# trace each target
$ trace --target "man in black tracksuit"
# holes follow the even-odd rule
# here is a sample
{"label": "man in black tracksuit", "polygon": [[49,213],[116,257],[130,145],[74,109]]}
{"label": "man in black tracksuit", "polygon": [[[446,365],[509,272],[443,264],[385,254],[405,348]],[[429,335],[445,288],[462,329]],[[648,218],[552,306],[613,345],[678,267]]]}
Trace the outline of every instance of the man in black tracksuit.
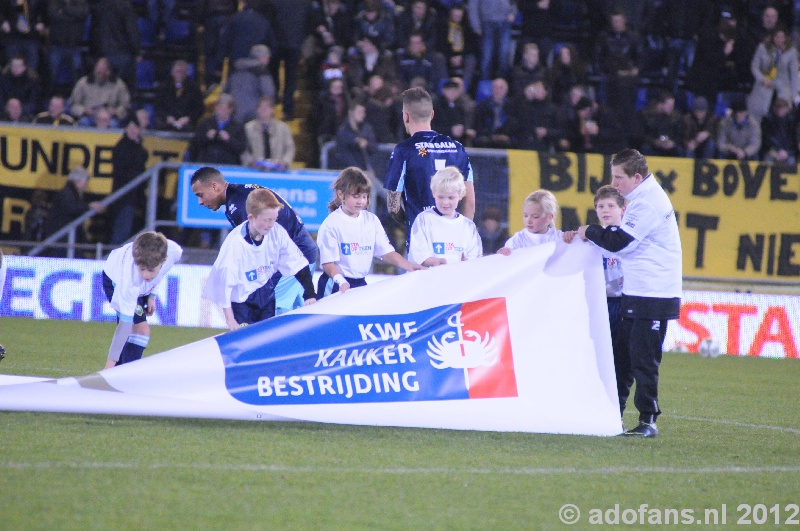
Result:
{"label": "man in black tracksuit", "polygon": [[623,331],[629,346],[629,359],[616,360],[615,367],[621,412],[625,407],[631,385],[636,381],[634,403],[639,412],[639,425],[623,434],[628,436],[655,437],[658,433],[655,422],[661,411],[658,405],[658,372],[662,356],[662,347],[669,319],[678,319],[682,289],[682,256],[677,221],[669,198],[653,175],[649,174],[646,160],[637,150],[627,149],[615,155],[611,162],[612,184],[629,202],[622,219],[622,225],[603,228],[598,225],[580,226],[577,234],[599,246],[620,256],[624,278],[622,301]]}

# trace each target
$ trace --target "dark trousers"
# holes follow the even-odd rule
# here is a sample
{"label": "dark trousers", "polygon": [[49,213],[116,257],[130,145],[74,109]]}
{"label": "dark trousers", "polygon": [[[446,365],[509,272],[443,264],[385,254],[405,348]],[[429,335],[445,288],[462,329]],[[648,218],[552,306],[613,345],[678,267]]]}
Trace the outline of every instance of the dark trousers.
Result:
{"label": "dark trousers", "polygon": [[293,118],[294,110],[294,96],[297,86],[297,82],[298,68],[301,57],[301,50],[299,49],[284,47],[279,47],[273,51],[271,62],[272,75],[276,89],[280,87],[279,78],[279,69],[281,61],[283,61],[284,67],[284,85],[281,92],[282,98],[284,119],[287,120]]}
{"label": "dark trousers", "polygon": [[[324,297],[329,284],[331,285],[330,292],[331,295],[339,291],[339,285],[334,282],[324,271],[317,281],[317,299],[325,298]],[[367,285],[366,281],[363,277],[358,279],[345,277],[345,279],[350,286],[350,288],[362,287]]]}
{"label": "dark trousers", "polygon": [[662,349],[668,322],[667,320],[631,319],[625,318],[622,322],[622,341],[628,344],[627,355],[614,349],[615,368],[621,413],[624,410],[632,384],[636,382],[634,404],[639,412],[639,421],[653,423],[661,412],[658,406],[658,387],[659,369],[662,358]]}
{"label": "dark trousers", "polygon": [[245,302],[232,302],[231,306],[234,317],[239,324],[251,324],[265,320],[275,316],[276,301],[274,291],[274,285],[271,281],[266,284],[252,293]]}

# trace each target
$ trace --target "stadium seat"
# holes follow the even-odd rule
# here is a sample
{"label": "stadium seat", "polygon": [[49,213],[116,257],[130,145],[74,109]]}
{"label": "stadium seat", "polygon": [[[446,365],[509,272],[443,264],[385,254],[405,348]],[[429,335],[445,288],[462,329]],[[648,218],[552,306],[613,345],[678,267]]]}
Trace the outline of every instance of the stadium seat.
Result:
{"label": "stadium seat", "polygon": [[155,72],[155,65],[152,60],[144,59],[136,63],[136,89],[141,90],[149,90],[154,88],[156,79]]}
{"label": "stadium seat", "polygon": [[146,47],[153,46],[156,40],[155,27],[152,21],[148,18],[140,17],[138,20],[138,24],[140,35],[140,39],[141,45]]}
{"label": "stadium seat", "polygon": [[491,97],[492,93],[492,80],[479,80],[477,88],[475,102],[478,102]]}
{"label": "stadium seat", "polygon": [[647,108],[648,102],[648,89],[645,87],[640,87],[637,91],[636,105],[635,107],[636,111],[641,111]]}
{"label": "stadium seat", "polygon": [[192,33],[191,21],[170,18],[166,20],[165,37],[165,42],[177,44],[186,44]]}

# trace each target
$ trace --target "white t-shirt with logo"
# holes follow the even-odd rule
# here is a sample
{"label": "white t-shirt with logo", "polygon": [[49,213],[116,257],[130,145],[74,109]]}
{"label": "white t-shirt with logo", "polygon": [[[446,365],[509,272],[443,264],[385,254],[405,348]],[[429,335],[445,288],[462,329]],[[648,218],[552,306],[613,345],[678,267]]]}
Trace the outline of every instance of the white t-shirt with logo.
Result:
{"label": "white t-shirt with logo", "polygon": [[277,224],[266,234],[261,242],[253,243],[247,236],[249,222],[245,221],[228,234],[212,267],[202,294],[203,298],[213,301],[222,308],[230,308],[232,302],[245,302],[250,294],[266,284],[277,270],[284,276],[294,275],[309,264],[307,260],[282,226]]}
{"label": "white t-shirt with logo", "polygon": [[182,257],[182,248],[175,242],[167,240],[167,257],[158,275],[151,281],[145,281],[141,276],[133,258],[133,241],[111,252],[104,265],[103,271],[114,282],[114,291],[110,303],[113,309],[119,314],[120,320],[128,322],[132,321],[139,297],[149,295],[172,267]]}
{"label": "white t-shirt with logo", "polygon": [[556,229],[551,226],[549,226],[546,232],[542,234],[533,233],[525,229],[519,231],[509,238],[505,244],[505,247],[511,250],[525,248],[562,239],[562,231]]}
{"label": "white t-shirt with logo", "polygon": [[429,209],[420,213],[415,220],[411,230],[409,253],[409,260],[421,265],[429,257],[445,258],[450,263],[462,261],[462,255],[469,259],[473,259],[482,256],[482,243],[476,227],[473,221],[459,214],[451,219],[444,217],[436,209]]}
{"label": "white t-shirt with logo", "polygon": [[356,279],[365,278],[371,269],[373,257],[380,258],[395,250],[391,244],[385,231],[377,216],[370,212],[365,210],[360,211],[357,217],[348,216],[340,207],[328,215],[320,226],[317,236],[317,242],[320,252],[320,264],[336,263],[344,277]]}

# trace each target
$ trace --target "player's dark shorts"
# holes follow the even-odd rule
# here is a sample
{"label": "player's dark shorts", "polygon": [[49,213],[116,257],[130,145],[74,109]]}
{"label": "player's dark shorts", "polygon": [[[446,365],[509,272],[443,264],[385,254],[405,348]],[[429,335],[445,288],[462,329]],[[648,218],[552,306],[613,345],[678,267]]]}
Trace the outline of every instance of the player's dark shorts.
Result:
{"label": "player's dark shorts", "polygon": [[245,302],[232,302],[231,306],[234,317],[239,324],[250,324],[262,321],[275,316],[276,304],[274,289],[274,285],[268,283],[250,294]]}
{"label": "player's dark shorts", "polygon": [[[317,298],[318,300],[322,298],[327,294],[331,295],[339,291],[339,285],[334,282],[324,271],[319,278],[317,284]],[[345,279],[350,286],[350,288],[362,287],[367,285],[365,278],[351,278],[345,277]],[[327,293],[325,292],[329,289]]]}
{"label": "player's dark shorts", "polygon": [[[138,324],[147,321],[148,299],[148,295],[138,297],[133,317],[133,323]],[[103,289],[108,301],[111,302],[115,288],[112,280],[103,271]],[[119,322],[119,316],[117,316],[117,322]]]}

